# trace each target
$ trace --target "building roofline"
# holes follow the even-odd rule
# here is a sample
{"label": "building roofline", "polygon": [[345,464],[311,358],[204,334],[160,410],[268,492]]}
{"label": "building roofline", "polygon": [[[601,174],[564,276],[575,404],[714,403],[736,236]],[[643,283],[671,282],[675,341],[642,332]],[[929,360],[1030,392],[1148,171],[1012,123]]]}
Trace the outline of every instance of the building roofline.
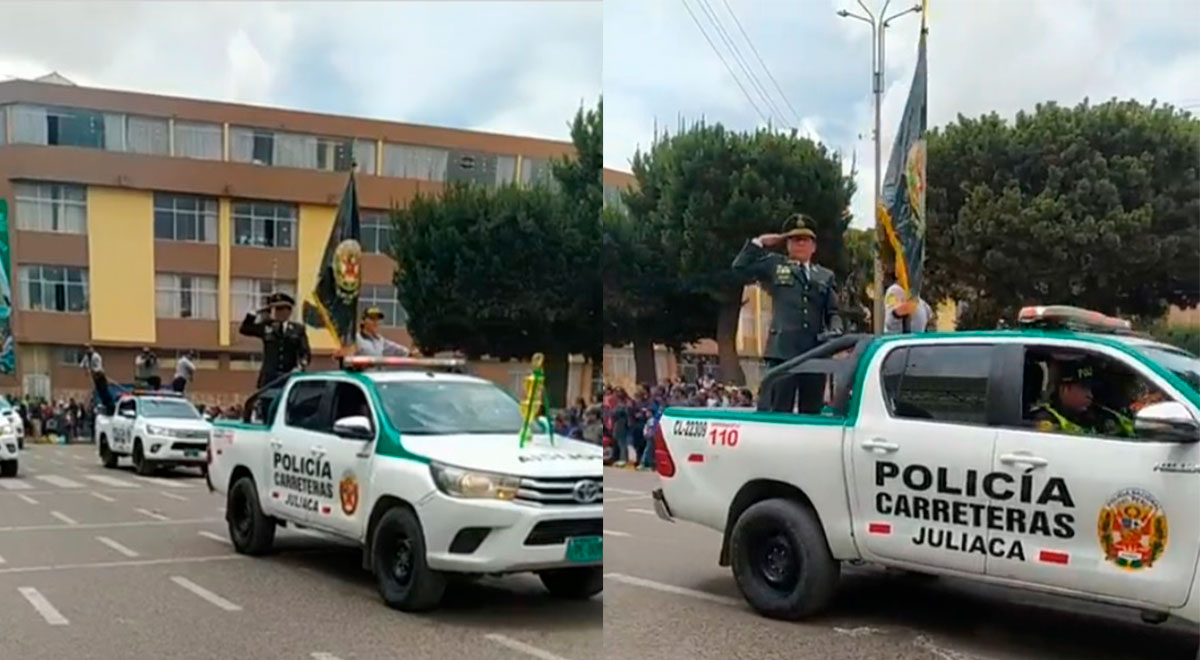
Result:
{"label": "building roofline", "polygon": [[[138,114],[137,111],[110,106],[147,105],[153,107],[192,105],[210,110],[215,114],[245,115],[248,111],[273,114],[290,126],[289,118],[299,124],[332,122],[337,123],[353,123],[366,127],[373,127],[380,133],[393,132],[397,129],[412,129],[422,132],[439,132],[458,137],[511,140],[573,150],[573,143],[568,141],[467,129],[316,112],[266,105],[239,103],[173,95],[154,94],[109,88],[91,87],[77,84],[70,86],[24,79],[0,80],[0,105],[19,102],[46,103]],[[97,105],[104,106],[106,100],[126,101],[105,107],[98,107],[72,99],[94,99]],[[179,117],[186,120],[213,121],[209,118],[191,117],[185,112]],[[142,110],[146,116],[164,116],[161,112]],[[278,126],[252,125],[263,128],[283,128]],[[24,99],[30,92],[35,98],[28,100]]]}

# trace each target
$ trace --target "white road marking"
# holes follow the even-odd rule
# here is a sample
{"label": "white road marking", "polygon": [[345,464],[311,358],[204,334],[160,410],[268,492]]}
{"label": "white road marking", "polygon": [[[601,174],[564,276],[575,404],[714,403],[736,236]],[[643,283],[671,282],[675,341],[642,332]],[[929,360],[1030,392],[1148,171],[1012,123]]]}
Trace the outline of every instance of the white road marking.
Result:
{"label": "white road marking", "polygon": [[96,540],[124,555],[131,558],[140,556],[140,554],[133,550],[109,538],[97,535]]}
{"label": "white road marking", "polygon": [[32,587],[20,587],[18,591],[50,625],[67,625],[69,622],[38,590]]}
{"label": "white road marking", "polygon": [[83,484],[62,476],[50,474],[51,475],[40,475],[35,478],[46,482],[52,485],[62,488],[83,488]]}
{"label": "white road marking", "polygon": [[80,462],[91,461],[89,457],[79,454],[74,454],[70,456],[75,460]]}
{"label": "white road marking", "polygon": [[206,531],[199,531],[198,535],[227,545],[231,545],[232,543],[228,538],[224,537],[212,532]]}
{"label": "white road marking", "polygon": [[608,486],[604,486],[603,489],[604,492],[611,491],[617,493],[631,495],[646,495],[645,491],[641,491],[624,489]]}
{"label": "white road marking", "polygon": [[116,502],[115,498],[109,496],[97,491],[93,491],[88,494],[94,497],[103,501],[110,502]]}
{"label": "white road marking", "polygon": [[226,611],[242,611],[241,607],[208,590],[181,576],[171,576],[171,581],[209,602]]}
{"label": "white road marking", "polygon": [[342,660],[334,655],[330,653],[324,652],[314,652],[309,655],[312,660]]}
{"label": "white road marking", "polygon": [[34,505],[38,504],[38,500],[23,494],[17,495],[24,501],[30,504],[34,504]]}
{"label": "white road marking", "polygon": [[6,561],[1,555],[0,557],[0,564],[2,564],[6,563]]}
{"label": "white road marking", "polygon": [[52,516],[66,524],[74,526],[79,524],[77,521],[62,513],[57,511],[51,511],[50,514]]}
{"label": "white road marking", "polygon": [[632,535],[628,533],[612,530],[604,529],[603,532],[604,535],[619,537],[628,537]]}
{"label": "white road marking", "polygon": [[510,649],[530,656],[542,660],[566,660],[564,657],[500,634],[486,634],[485,638],[493,642]]}
{"label": "white road marking", "polygon": [[177,479],[167,479],[159,477],[139,477],[139,479],[162,485],[167,487],[178,488],[193,488],[191,484],[184,483]]}
{"label": "white road marking", "polygon": [[[171,519],[159,521],[137,521],[113,523],[92,523],[75,525],[70,529],[99,529],[169,525],[182,525],[220,522],[219,518],[197,518],[177,520]],[[33,525],[31,526],[16,526],[0,527],[0,532],[54,531],[68,529],[62,525]]]}
{"label": "white road marking", "polygon": [[605,502],[608,503],[627,502],[651,499],[650,495],[639,495],[635,496],[622,496],[605,498]]}
{"label": "white road marking", "polygon": [[[33,486],[27,482],[22,480],[0,480],[0,488],[7,490],[29,490],[33,489]],[[29,468],[24,468],[27,473]]]}
{"label": "white road marking", "polygon": [[183,496],[168,492],[163,491],[159,493],[164,497],[176,500],[183,501],[188,501],[188,498]]}
{"label": "white road marking", "polygon": [[978,656],[973,655],[938,646],[927,637],[923,635],[918,635],[913,641],[914,646],[925,650],[932,654],[941,660],[979,660]]}
{"label": "white road marking", "polygon": [[86,478],[109,486],[123,488],[140,488],[140,486],[134,483],[121,479],[107,475],[86,475]]}
{"label": "white road marking", "polygon": [[634,513],[656,516],[657,514],[653,510],[638,508],[630,508],[625,510]]}
{"label": "white road marking", "polygon": [[833,630],[837,633],[846,635],[852,637],[861,637],[876,634],[883,634],[887,631],[881,629],[867,626],[859,626],[861,627],[849,628],[834,627]]}
{"label": "white road marking", "polygon": [[[61,570],[99,568],[115,568],[194,563],[202,563],[231,560],[248,559],[247,555],[233,554],[223,554],[225,555],[156,559],[126,560],[107,562],[32,566],[28,566],[0,569],[0,574],[47,572]],[[307,554],[315,554],[315,551],[307,551]]]}
{"label": "white road marking", "polygon": [[663,592],[695,598],[737,607],[744,608],[745,604],[743,600],[663,583],[618,573],[606,573],[604,577],[615,581],[634,586],[638,586]]}
{"label": "white road marking", "polygon": [[166,521],[170,520],[167,516],[142,508],[136,508],[135,511],[159,521]]}

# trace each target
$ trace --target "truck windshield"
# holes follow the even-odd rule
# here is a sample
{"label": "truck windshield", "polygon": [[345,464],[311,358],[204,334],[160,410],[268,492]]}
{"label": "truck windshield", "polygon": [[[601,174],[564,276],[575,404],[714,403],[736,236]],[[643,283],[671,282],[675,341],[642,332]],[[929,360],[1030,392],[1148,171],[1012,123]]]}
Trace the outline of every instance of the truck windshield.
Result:
{"label": "truck windshield", "polygon": [[485,383],[463,382],[416,382],[380,383],[377,387],[385,411],[391,422],[401,433],[420,434],[498,434],[519,433],[523,424],[518,403],[497,386]]}
{"label": "truck windshield", "polygon": [[1200,359],[1182,350],[1171,350],[1159,347],[1142,345],[1138,347],[1146,356],[1172,372],[1189,385],[1194,392],[1200,393]]}
{"label": "truck windshield", "polygon": [[193,419],[201,419],[198,411],[187,401],[153,399],[141,399],[141,415],[150,418]]}

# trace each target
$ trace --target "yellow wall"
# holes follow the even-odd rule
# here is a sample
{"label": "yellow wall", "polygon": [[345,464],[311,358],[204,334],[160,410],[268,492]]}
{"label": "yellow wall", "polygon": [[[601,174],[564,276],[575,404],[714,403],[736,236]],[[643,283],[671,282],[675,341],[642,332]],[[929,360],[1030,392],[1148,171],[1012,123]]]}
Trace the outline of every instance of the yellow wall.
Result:
{"label": "yellow wall", "polygon": [[[333,207],[301,204],[299,209],[298,230],[298,265],[296,297],[297,304],[293,320],[302,322],[303,300],[309,296],[314,288],[326,245],[332,231],[337,209]],[[325,329],[308,327],[308,334],[312,350],[332,350],[336,345],[331,335]]]}
{"label": "yellow wall", "polygon": [[87,195],[89,270],[89,307],[91,323],[91,336],[94,341],[109,341],[151,343],[156,342],[156,327],[153,219],[153,195],[147,192],[90,186]]}
{"label": "yellow wall", "polygon": [[219,259],[218,292],[218,319],[219,345],[224,346],[229,346],[231,342],[231,259],[232,232],[231,225],[231,201],[222,197],[219,201],[218,220],[218,241]]}

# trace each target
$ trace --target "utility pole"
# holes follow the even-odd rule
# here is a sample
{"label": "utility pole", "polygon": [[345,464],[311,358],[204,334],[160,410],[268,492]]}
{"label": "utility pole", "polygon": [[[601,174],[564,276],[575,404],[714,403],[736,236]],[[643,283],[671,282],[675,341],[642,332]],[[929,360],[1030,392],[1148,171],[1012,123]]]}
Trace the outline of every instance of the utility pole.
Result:
{"label": "utility pole", "polygon": [[883,266],[881,257],[883,236],[879,221],[878,208],[881,203],[881,185],[882,173],[881,150],[881,106],[884,87],[885,55],[885,32],[893,20],[907,14],[922,11],[922,7],[918,5],[884,18],[891,0],[886,0],[877,17],[861,0],[856,1],[866,16],[855,14],[845,10],[837,12],[838,17],[858,19],[870,25],[872,37],[872,91],[874,98],[874,201],[873,212],[875,216],[874,226],[877,240],[874,263],[874,289],[872,319],[874,332],[879,335],[883,330],[884,300]]}

